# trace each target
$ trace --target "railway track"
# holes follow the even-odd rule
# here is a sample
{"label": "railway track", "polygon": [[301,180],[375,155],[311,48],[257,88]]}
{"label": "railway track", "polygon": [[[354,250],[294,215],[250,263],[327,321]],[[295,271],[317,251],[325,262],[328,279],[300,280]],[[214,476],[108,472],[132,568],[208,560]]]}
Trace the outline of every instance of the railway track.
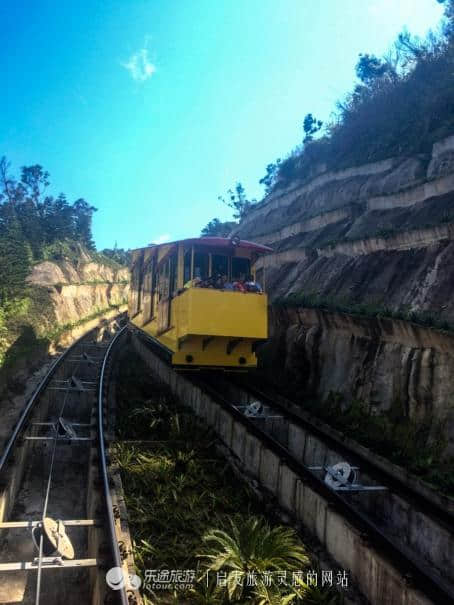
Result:
{"label": "railway track", "polygon": [[[454,603],[454,517],[452,509],[414,489],[407,483],[398,481],[394,475],[353,450],[339,439],[335,439],[320,427],[291,411],[292,404],[272,392],[257,388],[248,378],[216,372],[187,372],[185,380],[204,393],[233,419],[233,425],[240,424],[274,454],[278,467],[283,464],[326,503],[329,509],[339,513],[355,530],[364,545],[369,545],[380,557],[384,557],[402,578],[404,586],[413,586],[430,600],[417,602]],[[153,354],[168,364],[168,352],[156,341],[138,334],[139,338]],[[226,415],[212,421],[221,434],[226,432],[230,449],[244,451],[241,447],[234,447],[235,429],[225,429]],[[270,468],[269,473],[277,477],[280,471]],[[170,387],[178,382],[169,374]],[[197,395],[188,394],[189,401],[195,402]],[[199,403],[191,403],[198,414]],[[211,413],[204,412],[209,422]],[[326,519],[319,524],[326,528]],[[314,525],[317,534],[317,520]]]}
{"label": "railway track", "polygon": [[300,475],[317,487],[318,491],[349,520],[359,525],[365,539],[383,552],[405,575],[407,582],[416,584],[435,603],[454,603],[454,514],[427,497],[396,481],[395,477],[354,452],[342,442],[335,440],[318,427],[299,416],[277,400],[276,393],[258,387],[240,375],[206,375],[194,379],[197,384],[207,390],[227,407],[247,417],[265,440],[283,453],[300,470]]}
{"label": "railway track", "polygon": [[0,458],[0,603],[13,603],[53,605],[79,603],[129,603],[125,587],[114,591],[106,586],[105,572],[113,567],[121,567],[121,557],[115,532],[115,523],[110,490],[105,439],[105,394],[109,365],[115,345],[124,329],[117,318],[103,323],[74,343],[53,364],[25,406]]}

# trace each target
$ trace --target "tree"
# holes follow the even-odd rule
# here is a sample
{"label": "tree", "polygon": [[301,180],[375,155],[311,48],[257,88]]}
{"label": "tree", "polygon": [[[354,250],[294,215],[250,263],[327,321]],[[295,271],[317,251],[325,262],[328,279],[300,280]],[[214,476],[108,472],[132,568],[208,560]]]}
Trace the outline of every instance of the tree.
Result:
{"label": "tree", "polygon": [[10,165],[4,156],[0,160],[0,204],[5,212],[12,209],[22,236],[31,251],[34,260],[39,260],[43,257],[45,246],[68,239],[77,240],[90,249],[95,250],[91,229],[92,214],[97,210],[82,199],[76,200],[73,204],[69,204],[64,194],[60,194],[57,198],[43,195],[49,184],[49,173],[39,165],[26,166],[22,167],[20,182],[13,178],[9,173]]}
{"label": "tree", "polygon": [[74,232],[75,238],[85,245],[90,250],[95,250],[95,245],[92,236],[91,226],[92,224],[92,214],[98,210],[94,207],[90,206],[82,197],[74,202],[72,207],[73,209],[75,220],[75,230]]}
{"label": "tree", "polygon": [[309,142],[313,140],[315,134],[321,129],[323,125],[322,121],[318,120],[309,112],[305,117],[303,123],[303,128],[305,135],[303,142],[305,143]]}
{"label": "tree", "polygon": [[381,60],[375,56],[367,54],[359,54],[359,59],[355,69],[356,75],[364,84],[369,85],[376,79],[381,77],[390,71],[390,65],[386,62]]}
{"label": "tree", "polygon": [[234,210],[233,217],[241,221],[250,211],[256,200],[247,201],[245,190],[240,181],[236,185],[234,190],[230,189],[227,191],[228,197],[227,202],[221,195],[217,198]]}
{"label": "tree", "polygon": [[38,165],[34,165],[30,166],[24,166],[21,170],[21,180],[20,182],[23,189],[23,196],[26,200],[30,200],[37,206],[39,205],[41,197],[44,191],[49,185],[49,173],[43,170],[42,166]]}
{"label": "tree", "polygon": [[267,165],[266,170],[266,175],[261,179],[260,179],[259,183],[265,186],[265,195],[269,194],[273,188],[276,182],[281,160],[282,159],[278,158],[275,163],[271,163]]}
{"label": "tree", "polygon": [[57,240],[72,239],[74,235],[75,224],[74,223],[74,212],[73,208],[68,202],[64,194],[61,194],[55,199],[48,197],[43,201],[45,222],[46,242],[51,243]]}
{"label": "tree", "polygon": [[20,225],[22,233],[25,239],[29,243],[32,252],[33,258],[38,259],[41,257],[41,251],[46,239],[44,220],[44,218],[31,199],[22,199],[20,202],[14,205],[15,215]]}
{"label": "tree", "polygon": [[444,5],[444,13],[445,21],[443,31],[446,37],[450,40],[454,35],[454,0],[437,0],[439,3]]}
{"label": "tree", "polygon": [[25,286],[25,281],[31,266],[31,252],[30,248],[25,240],[20,224],[15,213],[14,207],[10,204],[0,204],[0,306],[5,304],[9,300],[18,295]]}
{"label": "tree", "polygon": [[126,266],[130,266],[132,257],[132,253],[131,250],[126,250],[122,248],[118,248],[116,241],[113,249],[102,249],[101,254],[113,260],[121,265]]}
{"label": "tree", "polygon": [[202,237],[211,236],[228,237],[233,228],[238,224],[236,222],[232,221],[221,222],[218,218],[214,218],[202,229],[201,233]]}

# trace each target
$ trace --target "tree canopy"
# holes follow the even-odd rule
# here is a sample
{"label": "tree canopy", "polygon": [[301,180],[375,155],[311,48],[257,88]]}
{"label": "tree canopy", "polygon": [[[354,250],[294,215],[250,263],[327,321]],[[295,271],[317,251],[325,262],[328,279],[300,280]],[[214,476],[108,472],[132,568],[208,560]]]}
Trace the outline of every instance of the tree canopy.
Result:
{"label": "tree canopy", "polygon": [[0,305],[18,293],[23,286],[32,263],[46,258],[47,251],[58,242],[69,240],[77,241],[90,250],[95,250],[92,234],[92,216],[96,209],[83,199],[78,199],[71,204],[63,193],[55,197],[46,194],[46,190],[49,185],[49,174],[39,165],[26,166],[22,167],[19,180],[10,175],[10,166],[6,158],[2,157],[0,161]]}
{"label": "tree canopy", "polygon": [[237,224],[235,221],[231,221],[221,222],[218,218],[214,218],[202,229],[201,234],[203,237],[209,236],[228,237],[232,230]]}
{"label": "tree canopy", "polygon": [[245,189],[241,183],[238,181],[233,190],[229,188],[226,196],[218,196],[218,200],[230,207],[233,211],[233,217],[236,221],[229,221],[223,222],[216,218],[212,219],[201,231],[201,236],[216,236],[227,237],[237,224],[236,220],[241,221],[249,213],[256,201],[255,199],[251,200],[247,200]]}

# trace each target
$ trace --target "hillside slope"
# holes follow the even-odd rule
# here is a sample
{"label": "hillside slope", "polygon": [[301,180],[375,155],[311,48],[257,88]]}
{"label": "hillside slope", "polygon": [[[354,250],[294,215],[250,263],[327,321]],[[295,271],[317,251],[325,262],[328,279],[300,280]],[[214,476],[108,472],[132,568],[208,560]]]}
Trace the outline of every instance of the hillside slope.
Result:
{"label": "hillside slope", "polygon": [[82,245],[77,245],[76,253],[69,258],[62,258],[40,262],[35,264],[26,280],[26,286],[21,296],[13,300],[3,311],[0,322],[0,392],[9,386],[20,390],[24,385],[18,384],[17,375],[23,373],[24,367],[35,368],[59,342],[63,334],[126,303],[129,289],[129,270],[97,253],[88,252]]}
{"label": "hillside slope", "polygon": [[395,158],[333,172],[322,172],[310,180],[293,183],[284,190],[276,190],[252,210],[236,231],[242,237],[265,243],[273,247],[274,252],[260,262],[267,267],[267,283],[273,298],[302,293],[345,304],[365,303],[372,306],[428,312],[449,320],[454,320],[454,299],[450,296],[454,267],[454,135],[435,144],[429,156]]}
{"label": "hillside slope", "polygon": [[[259,353],[261,368],[307,407],[311,401],[318,401],[315,411],[336,425],[348,416],[353,437],[360,438],[356,402],[361,402],[361,410],[379,418],[381,430],[364,419],[364,442],[373,441],[380,452],[391,456],[402,449],[402,443],[413,444],[399,461],[424,473],[437,473],[439,484],[453,490],[452,481],[445,478],[452,470],[441,472],[442,464],[426,462],[454,454],[454,385],[450,379],[454,362],[454,296],[454,135],[435,142],[430,154],[396,158],[329,171],[322,168],[309,179],[290,182],[286,188],[277,188],[251,210],[235,231],[240,237],[271,245],[273,252],[259,259],[258,266],[266,269],[266,284],[273,307],[270,314],[270,340]],[[372,437],[369,432],[396,435],[398,429],[402,431],[397,440]]]}

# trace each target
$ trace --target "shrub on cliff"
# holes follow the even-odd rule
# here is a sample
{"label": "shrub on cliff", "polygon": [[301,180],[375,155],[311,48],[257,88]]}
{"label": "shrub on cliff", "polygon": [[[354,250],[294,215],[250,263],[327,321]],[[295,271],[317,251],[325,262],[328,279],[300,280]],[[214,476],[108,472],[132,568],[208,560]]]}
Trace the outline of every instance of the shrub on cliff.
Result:
{"label": "shrub on cliff", "polygon": [[201,234],[203,237],[212,236],[224,237],[228,237],[233,228],[238,224],[236,222],[232,221],[221,222],[218,218],[214,218],[202,229]]}
{"label": "shrub on cliff", "polygon": [[[230,207],[233,211],[233,218],[240,221],[248,215],[257,200],[248,200],[244,188],[239,181],[233,190],[229,189],[225,197],[218,195],[218,200]],[[235,226],[239,223],[232,221],[221,222],[218,218],[214,218],[202,229],[201,236],[214,236],[227,237]]]}
{"label": "shrub on cliff", "polygon": [[437,140],[454,132],[454,117],[452,111],[454,103],[454,84],[452,78],[454,67],[454,1],[448,0],[446,4],[444,26],[437,35],[430,33],[425,40],[415,38],[405,31],[400,34],[391,52],[383,60],[368,54],[360,55],[356,70],[359,82],[345,98],[337,104],[337,112],[332,122],[326,125],[324,137],[315,140],[306,137],[304,146],[295,150],[280,165],[275,181],[277,185],[284,185],[296,178],[310,178],[317,165],[322,165],[326,169],[343,168],[361,163],[377,161],[394,156],[430,152],[432,144]]}

